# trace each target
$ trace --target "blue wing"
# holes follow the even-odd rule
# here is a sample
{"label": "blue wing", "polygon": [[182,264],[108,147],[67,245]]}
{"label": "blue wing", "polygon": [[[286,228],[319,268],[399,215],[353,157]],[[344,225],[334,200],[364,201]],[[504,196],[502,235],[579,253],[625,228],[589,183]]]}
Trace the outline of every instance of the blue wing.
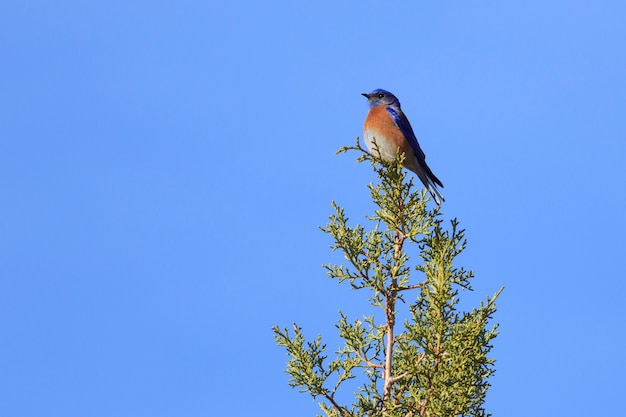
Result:
{"label": "blue wing", "polygon": [[417,160],[422,170],[426,175],[431,184],[427,184],[428,181],[423,179],[424,184],[428,186],[431,193],[436,194],[439,199],[443,200],[443,198],[434,185],[437,184],[443,187],[442,183],[432,172],[426,163],[425,159],[425,155],[420,146],[414,133],[409,121],[402,111],[387,105],[386,110],[409,143],[415,154]]}
{"label": "blue wing", "polygon": [[425,154],[421,149],[410,123],[407,118],[402,111],[395,109],[391,107],[387,107],[386,110],[389,113],[397,127],[398,127],[404,136],[408,141],[416,156],[421,166],[425,164],[422,163],[425,161]]}

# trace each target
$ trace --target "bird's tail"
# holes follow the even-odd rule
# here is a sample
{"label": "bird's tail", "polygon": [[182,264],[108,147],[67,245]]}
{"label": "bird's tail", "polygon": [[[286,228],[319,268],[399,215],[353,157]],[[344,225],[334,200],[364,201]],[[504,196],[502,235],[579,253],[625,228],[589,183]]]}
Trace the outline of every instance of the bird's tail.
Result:
{"label": "bird's tail", "polygon": [[429,178],[428,177],[427,188],[427,189],[437,204],[440,205],[445,200],[439,189],[437,187],[435,183]]}
{"label": "bird's tail", "polygon": [[440,205],[445,199],[440,191],[437,186],[443,187],[443,183],[434,175],[428,166],[424,162],[423,164],[405,165],[409,169],[415,173],[426,188],[429,192],[437,204]]}
{"label": "bird's tail", "polygon": [[443,183],[434,175],[429,167],[425,163],[424,165],[425,167],[426,181],[423,181],[423,178],[421,178],[423,183],[425,184],[429,192],[438,205],[441,205],[441,202],[446,201],[438,188],[437,189],[437,184],[443,188]]}

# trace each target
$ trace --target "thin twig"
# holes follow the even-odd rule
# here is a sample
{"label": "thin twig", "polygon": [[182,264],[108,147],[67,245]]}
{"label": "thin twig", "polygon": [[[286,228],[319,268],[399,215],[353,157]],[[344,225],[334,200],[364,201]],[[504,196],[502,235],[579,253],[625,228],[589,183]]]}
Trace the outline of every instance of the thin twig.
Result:
{"label": "thin twig", "polygon": [[332,405],[337,409],[341,416],[347,416],[349,415],[346,409],[340,405],[334,400],[334,396],[325,393],[323,394],[322,394],[327,400],[331,402]]}
{"label": "thin twig", "polygon": [[411,290],[421,288],[425,285],[426,285],[428,281],[426,280],[423,281],[423,282],[407,286],[399,286],[397,290],[398,292],[401,291]]}
{"label": "thin twig", "polygon": [[390,384],[392,384],[405,377],[408,375],[408,371],[406,371],[399,375],[397,375],[395,376],[390,379]]}
{"label": "thin twig", "polygon": [[374,363],[369,360],[357,350],[355,350],[355,352],[361,361],[365,363],[369,366],[373,368],[384,368],[384,365],[382,364]]}

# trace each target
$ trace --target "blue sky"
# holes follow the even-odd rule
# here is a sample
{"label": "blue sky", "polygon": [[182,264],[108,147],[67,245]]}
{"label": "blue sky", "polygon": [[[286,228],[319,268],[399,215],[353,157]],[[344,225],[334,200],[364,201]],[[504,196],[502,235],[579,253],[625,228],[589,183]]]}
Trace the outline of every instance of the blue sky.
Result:
{"label": "blue sky", "polygon": [[623,317],[626,153],[626,4],[617,1],[491,2],[165,2],[161,1],[51,2],[8,0],[0,17],[0,107],[0,414],[8,416],[273,416],[316,415],[317,403],[287,386],[284,352],[275,346],[270,327],[298,322],[310,337],[322,332],[331,350],[338,346],[335,327],[339,309],[354,317],[371,313],[361,295],[325,277],[321,264],[341,260],[317,226],[325,224],[335,199],[356,223],[372,210],[365,185],[375,178],[370,168],[334,151],[361,136],[367,105],[360,93],[383,87],[398,95],[437,176],[444,182],[444,218],[458,218],[470,242],[458,265],[476,271],[475,292],[464,296],[471,304],[505,286],[494,322],[501,325],[492,355],[498,363],[485,407],[496,416],[614,415],[623,411],[626,339]]}

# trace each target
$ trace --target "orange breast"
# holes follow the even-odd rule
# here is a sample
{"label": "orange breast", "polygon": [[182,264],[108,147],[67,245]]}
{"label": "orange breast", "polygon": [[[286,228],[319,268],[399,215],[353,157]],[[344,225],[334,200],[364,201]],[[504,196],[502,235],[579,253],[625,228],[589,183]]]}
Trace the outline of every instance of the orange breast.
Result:
{"label": "orange breast", "polygon": [[412,149],[402,133],[396,125],[384,106],[379,106],[370,110],[364,122],[364,136],[365,142],[370,152],[373,152],[373,140],[375,139],[380,152],[383,159],[388,160],[394,159],[397,155],[398,148],[405,153],[408,158],[414,157]]}

